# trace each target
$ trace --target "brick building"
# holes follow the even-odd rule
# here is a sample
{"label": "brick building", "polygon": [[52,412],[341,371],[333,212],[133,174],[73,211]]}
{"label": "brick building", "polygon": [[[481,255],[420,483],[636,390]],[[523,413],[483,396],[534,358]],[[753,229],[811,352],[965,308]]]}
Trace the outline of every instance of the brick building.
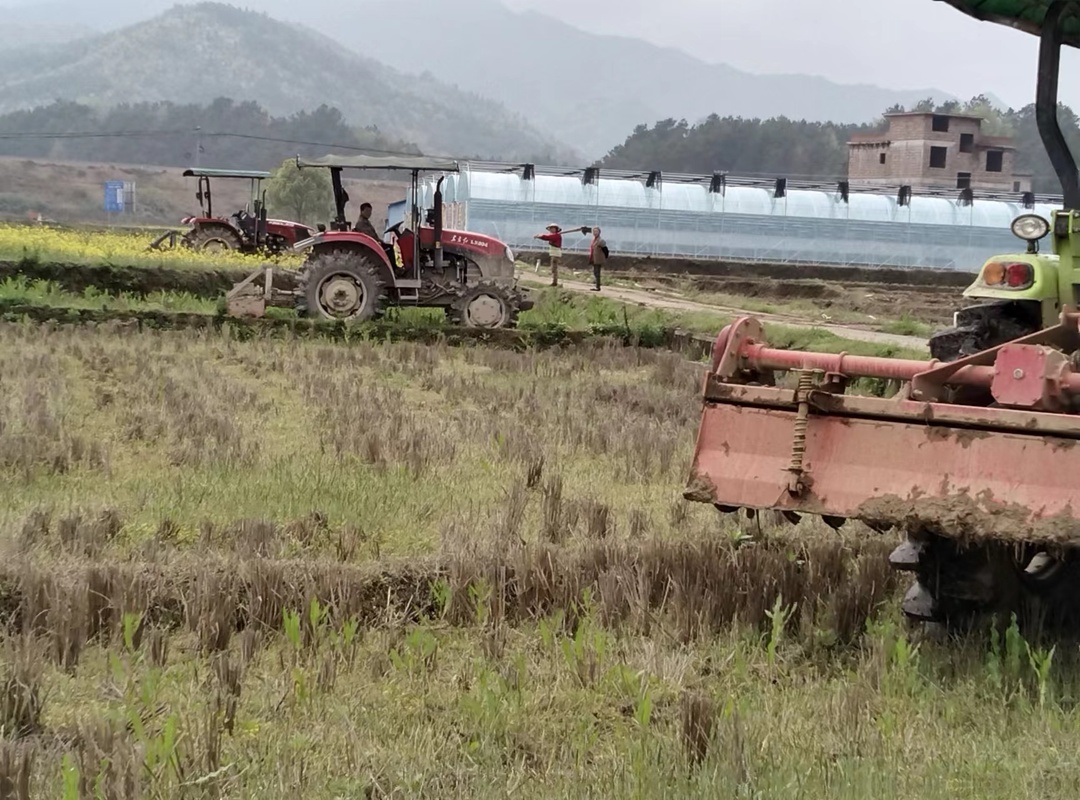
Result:
{"label": "brick building", "polygon": [[1031,190],[1031,174],[1015,172],[1016,149],[1011,138],[984,136],[981,132],[982,117],[972,115],[923,112],[886,113],[888,128],[884,133],[854,135],[849,143],[848,179],[851,185],[906,185],[916,188],[960,188],[1004,192],[1026,192]]}

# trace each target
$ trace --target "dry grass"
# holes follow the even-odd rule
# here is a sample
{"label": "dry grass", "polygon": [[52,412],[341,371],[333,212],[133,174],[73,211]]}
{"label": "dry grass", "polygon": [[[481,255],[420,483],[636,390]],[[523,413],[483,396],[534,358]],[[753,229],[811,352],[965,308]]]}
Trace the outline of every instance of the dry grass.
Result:
{"label": "dry grass", "polygon": [[891,541],[854,532],[840,536],[808,520],[786,533],[680,500],[698,415],[697,369],[670,354],[612,347],[525,353],[364,342],[343,346],[273,339],[245,342],[183,333],[67,332],[10,326],[0,329],[0,475],[9,489],[0,500],[0,798],[488,797],[866,797],[979,797],[1068,796],[1080,775],[1068,754],[1076,735],[1074,658],[1025,647],[1014,635],[993,650],[914,645],[895,621],[898,581],[884,563]]}

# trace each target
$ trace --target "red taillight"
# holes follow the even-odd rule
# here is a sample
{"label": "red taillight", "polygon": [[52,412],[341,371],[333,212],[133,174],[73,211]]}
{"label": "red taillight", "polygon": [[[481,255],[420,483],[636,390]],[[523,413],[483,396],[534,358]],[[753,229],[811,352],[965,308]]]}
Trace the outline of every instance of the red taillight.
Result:
{"label": "red taillight", "polygon": [[1033,282],[1034,276],[1034,272],[1031,264],[1017,262],[1008,264],[1005,273],[1005,283],[1011,288],[1023,288],[1028,286]]}

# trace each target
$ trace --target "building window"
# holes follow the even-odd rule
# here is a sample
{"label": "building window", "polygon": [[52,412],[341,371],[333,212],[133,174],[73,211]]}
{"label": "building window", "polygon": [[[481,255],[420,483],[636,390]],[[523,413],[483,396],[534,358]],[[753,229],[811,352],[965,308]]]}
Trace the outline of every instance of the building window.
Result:
{"label": "building window", "polygon": [[999,173],[1003,171],[1003,157],[1004,153],[1001,151],[988,151],[986,159],[986,168],[987,172],[992,172]]}
{"label": "building window", "polygon": [[949,132],[949,117],[942,115],[934,115],[932,119],[932,130],[935,132]]}
{"label": "building window", "polygon": [[929,164],[930,168],[939,169],[944,169],[946,166],[947,147],[932,146],[930,149],[930,157]]}
{"label": "building window", "polygon": [[887,163],[886,162],[887,158],[886,153],[880,153],[879,156],[879,164],[883,165]]}
{"label": "building window", "polygon": [[968,133],[963,133],[960,137],[960,152],[965,153],[970,153],[974,151],[974,134]]}
{"label": "building window", "polygon": [[1018,180],[1013,183],[1013,191],[1016,192],[1020,192],[1021,190],[1021,184]]}
{"label": "building window", "polygon": [[957,175],[956,187],[959,189],[966,189],[971,187],[971,173],[967,172],[958,172]]}

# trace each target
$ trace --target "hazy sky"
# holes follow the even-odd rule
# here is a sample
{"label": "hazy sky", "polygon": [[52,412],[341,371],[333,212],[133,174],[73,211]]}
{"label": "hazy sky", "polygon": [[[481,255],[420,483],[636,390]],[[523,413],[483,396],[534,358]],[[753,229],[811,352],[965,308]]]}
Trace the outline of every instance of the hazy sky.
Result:
{"label": "hazy sky", "polygon": [[[749,72],[815,74],[840,82],[864,82],[897,89],[936,88],[964,98],[987,91],[1016,107],[1033,102],[1038,39],[991,23],[976,22],[938,0],[501,0],[514,9],[534,9],[595,32],[631,36],[682,49],[708,62],[724,62]],[[364,3],[393,2],[401,9],[403,21],[408,19],[409,0],[309,0],[302,4],[289,0],[223,0],[242,7],[266,11],[280,18],[302,19],[311,14],[330,14],[350,24],[362,24]],[[107,19],[111,11],[127,19],[150,16],[175,3],[196,0],[93,0],[73,6],[92,20],[96,13]],[[1060,90],[1062,99],[1080,111],[1080,52],[1066,47]],[[50,3],[71,4],[74,0],[0,0],[0,6],[49,7]],[[405,45],[409,38],[402,32],[398,39]]]}
{"label": "hazy sky", "polygon": [[[965,98],[986,90],[1017,107],[1034,101],[1037,38],[997,25],[974,21],[939,0],[629,0],[503,0],[511,8],[539,10],[595,31],[645,38],[658,44],[679,47],[702,59],[761,73],[799,72],[820,75],[839,82],[866,82],[886,87],[911,89],[935,87]],[[1062,99],[1080,109],[1080,53],[1066,47],[1060,88]]]}

